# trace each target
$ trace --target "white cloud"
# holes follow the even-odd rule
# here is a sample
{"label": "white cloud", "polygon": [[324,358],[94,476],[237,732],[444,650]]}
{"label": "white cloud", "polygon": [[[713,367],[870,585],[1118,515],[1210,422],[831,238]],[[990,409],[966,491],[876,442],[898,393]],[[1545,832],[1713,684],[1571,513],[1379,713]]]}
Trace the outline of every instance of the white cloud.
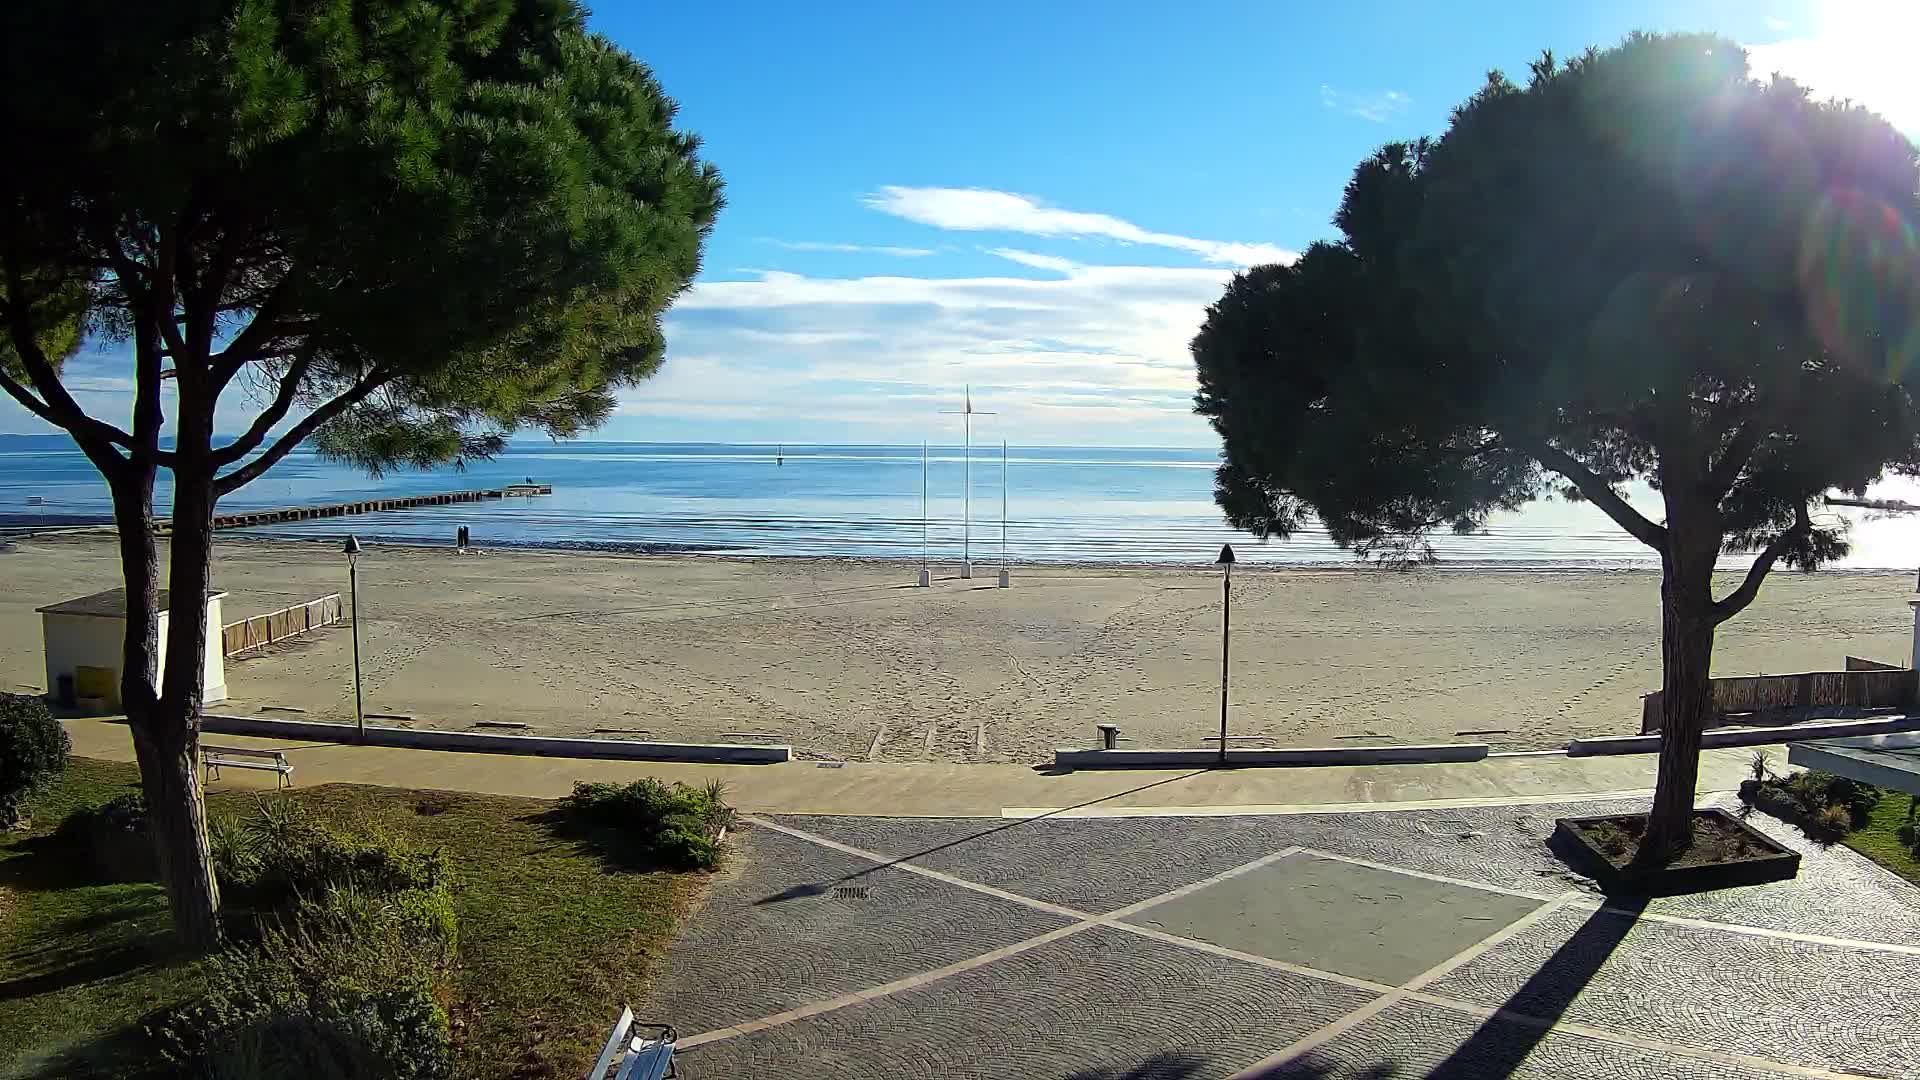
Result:
{"label": "white cloud", "polygon": [[882,246],[813,241],[790,241],[769,239],[765,241],[788,250],[806,252],[823,252],[883,255],[912,258],[925,257],[937,254],[934,249],[914,247]]}
{"label": "white cloud", "polygon": [[1000,413],[985,436],[1047,442],[1207,445],[1210,432],[1191,410],[1194,381],[1187,343],[1232,273],[1227,269],[1087,265],[1016,249],[990,249],[992,255],[1059,275],[1051,278],[995,277],[936,278],[889,276],[829,278],[765,271],[752,280],[699,283],[675,306],[668,320],[669,359],[659,376],[624,397],[619,412],[644,431],[644,418],[773,421],[790,430],[828,426],[846,441],[909,441],[952,434],[940,410],[953,407],[960,385],[973,384],[976,403]]}
{"label": "white cloud", "polygon": [[1793,24],[1789,20],[1775,16],[1766,16],[1763,21],[1768,28],[1776,32],[1784,32],[1791,28]]}
{"label": "white cloud", "polygon": [[951,231],[1002,231],[1053,237],[1102,237],[1126,243],[1160,247],[1189,252],[1213,263],[1241,267],[1294,260],[1298,253],[1267,244],[1208,240],[1152,231],[1111,215],[1048,206],[1033,197],[1010,192],[977,188],[917,187],[887,185],[863,199],[869,207],[897,217]]}
{"label": "white cloud", "polygon": [[1850,99],[1878,112],[1902,131],[1920,135],[1920,84],[1911,75],[1911,43],[1920,37],[1920,5],[1908,0],[1831,0],[1819,9],[1819,26],[1812,32],[1766,44],[1746,46],[1753,75],[1763,78],[1777,72],[1791,77],[1821,97]]}
{"label": "white cloud", "polygon": [[1391,117],[1405,110],[1411,103],[1411,98],[1403,92],[1395,90],[1367,92],[1352,92],[1340,90],[1323,83],[1319,89],[1320,99],[1325,107],[1376,123],[1384,123]]}
{"label": "white cloud", "polygon": [[1068,274],[1079,268],[1079,264],[1065,258],[1006,248],[987,249],[987,253],[1022,265],[1063,274]]}

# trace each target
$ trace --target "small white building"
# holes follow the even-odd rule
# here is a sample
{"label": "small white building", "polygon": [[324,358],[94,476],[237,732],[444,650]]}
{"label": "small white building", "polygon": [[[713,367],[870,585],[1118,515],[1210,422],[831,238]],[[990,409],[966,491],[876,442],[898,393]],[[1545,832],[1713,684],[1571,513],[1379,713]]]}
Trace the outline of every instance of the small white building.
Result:
{"label": "small white building", "polygon": [[[76,704],[92,705],[109,712],[120,710],[119,694],[125,633],[126,598],[124,589],[113,589],[37,609],[42,616],[47,687],[49,695],[59,701],[63,695],[63,678],[72,689]],[[224,677],[224,651],[221,638],[223,591],[211,591],[204,614],[209,632],[205,658],[203,701],[208,704],[224,701],[227,695]],[[158,592],[158,671],[164,671],[170,614],[168,590]]]}

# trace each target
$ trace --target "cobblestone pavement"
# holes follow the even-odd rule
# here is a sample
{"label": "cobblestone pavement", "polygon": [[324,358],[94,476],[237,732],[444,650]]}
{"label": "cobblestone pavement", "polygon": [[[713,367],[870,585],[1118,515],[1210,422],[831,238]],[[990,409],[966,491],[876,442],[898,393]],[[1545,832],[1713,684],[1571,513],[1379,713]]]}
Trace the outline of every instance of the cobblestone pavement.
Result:
{"label": "cobblestone pavement", "polygon": [[1764,816],[1753,823],[1806,856],[1798,880],[1630,905],[1607,902],[1544,847],[1554,817],[1639,808],[1637,803],[1576,804],[1261,817],[972,820],[778,816],[752,820],[710,900],[675,944],[649,1013],[681,1028],[680,1074],[690,1079],[952,1077],[1084,1080],[1483,1078],[1550,1080],[1920,1077],[1920,891],[1843,848],[1822,849]]}

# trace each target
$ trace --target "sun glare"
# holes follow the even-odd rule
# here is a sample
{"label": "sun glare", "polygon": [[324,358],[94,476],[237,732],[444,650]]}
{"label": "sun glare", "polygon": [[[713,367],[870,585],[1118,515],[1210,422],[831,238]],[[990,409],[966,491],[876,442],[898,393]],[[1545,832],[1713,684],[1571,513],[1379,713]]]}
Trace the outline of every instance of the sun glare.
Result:
{"label": "sun glare", "polygon": [[1784,40],[1749,48],[1754,74],[1764,76],[1777,70],[1810,87],[1817,95],[1851,99],[1880,113],[1907,133],[1920,133],[1920,81],[1912,73],[1910,47],[1920,36],[1920,0],[1827,0],[1814,8],[1814,26],[1786,29]]}

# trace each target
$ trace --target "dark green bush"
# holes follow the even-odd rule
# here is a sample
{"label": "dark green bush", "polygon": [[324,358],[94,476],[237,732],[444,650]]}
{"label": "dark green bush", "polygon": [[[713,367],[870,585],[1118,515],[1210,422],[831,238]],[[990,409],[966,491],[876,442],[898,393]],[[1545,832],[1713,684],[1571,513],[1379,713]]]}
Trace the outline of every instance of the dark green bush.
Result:
{"label": "dark green bush", "polygon": [[735,812],[725,803],[725,788],[716,782],[701,789],[677,782],[669,785],[651,777],[622,785],[576,781],[572,794],[562,802],[562,809],[577,822],[611,839],[616,853],[632,861],[657,863],[672,869],[716,869],[722,860],[722,834],[734,824]]}
{"label": "dark green bush", "polygon": [[1817,839],[1833,841],[1866,824],[1882,792],[1875,786],[1833,774],[1815,771],[1805,771],[1786,778],[1771,777],[1742,783],[1741,796],[1761,809],[1794,822]]}
{"label": "dark green bush", "polygon": [[1829,807],[1843,807],[1852,828],[1859,828],[1866,823],[1881,794],[1878,787],[1838,775],[1814,771],[1804,771],[1787,780],[1787,789],[1807,812],[1815,815],[1824,814]]}
{"label": "dark green bush", "polygon": [[71,742],[64,728],[53,718],[41,698],[21,695],[0,694],[0,829],[18,828],[27,824],[26,801],[44,789],[66,766]]}

